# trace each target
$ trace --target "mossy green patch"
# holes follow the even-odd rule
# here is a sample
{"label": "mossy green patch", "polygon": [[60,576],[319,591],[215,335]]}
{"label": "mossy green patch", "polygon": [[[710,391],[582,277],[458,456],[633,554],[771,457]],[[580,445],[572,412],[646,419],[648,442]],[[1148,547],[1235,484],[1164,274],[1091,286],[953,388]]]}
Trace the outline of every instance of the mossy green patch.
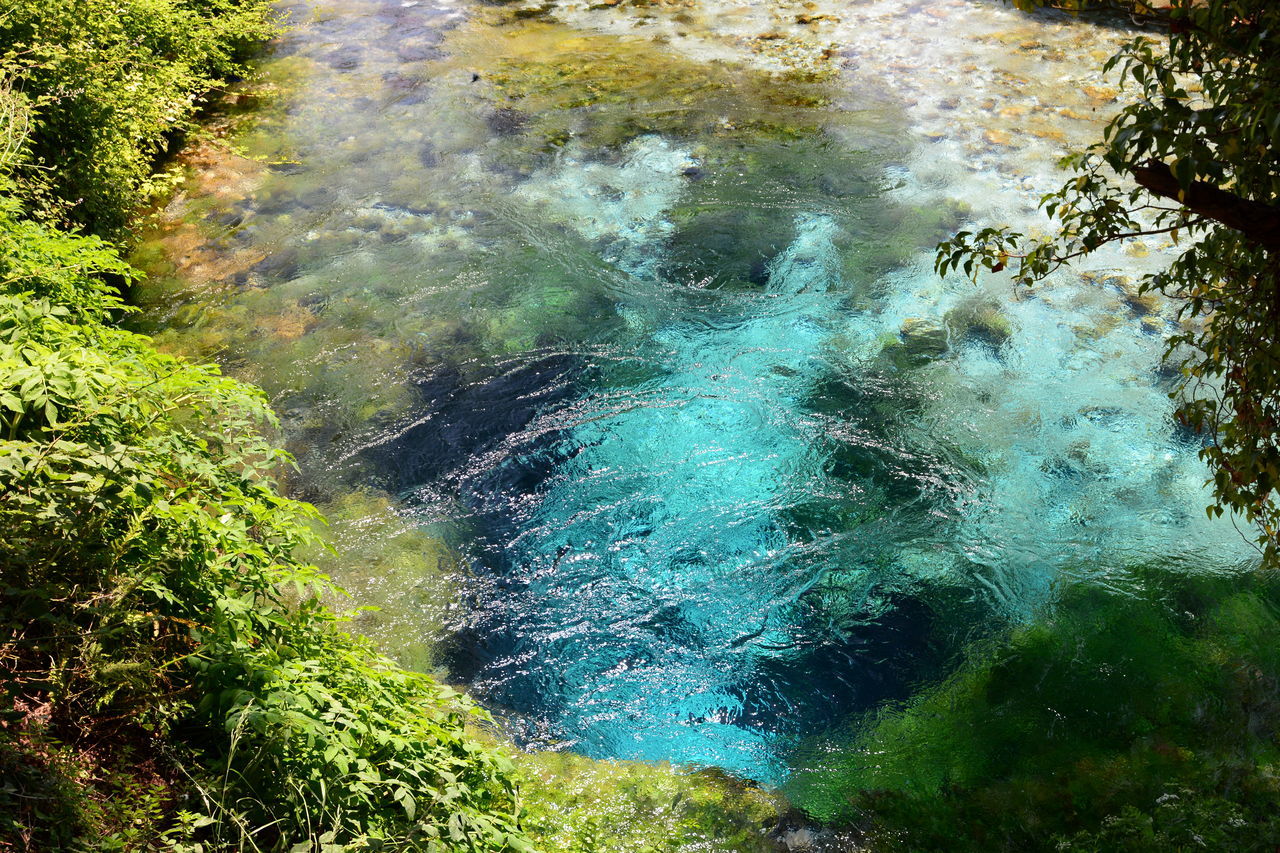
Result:
{"label": "mossy green patch", "polygon": [[[1271,641],[1280,627],[1280,586],[1272,576],[1191,577],[1164,570],[1146,570],[1144,589],[1136,594],[1080,584],[1065,591],[1055,608],[1031,623],[970,648],[968,662],[952,676],[903,707],[890,708],[854,723],[847,732],[804,751],[814,765],[796,776],[786,791],[802,806],[819,816],[867,825],[879,850],[1025,850],[1049,848],[1054,837],[1083,849],[1103,838],[1170,837],[1169,816],[1157,808],[1171,796],[1194,801],[1204,821],[1241,821],[1252,830],[1232,833],[1250,849],[1270,849],[1277,839],[1273,815],[1280,793],[1276,778],[1280,724],[1280,660]],[[1172,849],[1121,845],[1114,849]]]}
{"label": "mossy green patch", "polygon": [[832,93],[823,82],[802,74],[771,74],[731,63],[695,61],[646,40],[585,32],[552,22],[524,20],[496,29],[486,26],[460,29],[447,43],[457,62],[473,69],[487,85],[496,114],[490,125],[501,134],[526,136],[534,147],[556,147],[574,137],[592,148],[615,148],[638,136],[657,134],[687,139],[705,137],[725,139],[798,138],[814,134],[824,122]]}
{"label": "mossy green patch", "polygon": [[[322,571],[340,576],[348,598],[337,598],[331,603],[338,612],[352,611],[353,627],[374,641],[380,651],[410,670],[443,676],[435,646],[445,634],[447,612],[451,606],[461,565],[459,557],[447,543],[398,513],[389,496],[367,491],[342,492],[332,502],[320,506],[328,523],[319,533],[332,550],[316,548],[306,555]],[[380,602],[377,608],[361,606],[368,602]]]}
{"label": "mossy green patch", "polygon": [[782,805],[779,798],[715,770],[687,771],[662,763],[594,761],[570,752],[541,752],[517,757],[517,766],[526,775],[522,790],[530,802],[529,830],[544,853],[681,853],[698,850],[750,853],[776,850],[766,835],[777,822]]}
{"label": "mossy green patch", "polygon": [[982,343],[997,349],[1005,343],[1012,334],[1012,326],[1007,316],[1003,314],[995,300],[976,297],[967,300],[948,311],[944,318],[944,323],[952,343],[971,342]]}

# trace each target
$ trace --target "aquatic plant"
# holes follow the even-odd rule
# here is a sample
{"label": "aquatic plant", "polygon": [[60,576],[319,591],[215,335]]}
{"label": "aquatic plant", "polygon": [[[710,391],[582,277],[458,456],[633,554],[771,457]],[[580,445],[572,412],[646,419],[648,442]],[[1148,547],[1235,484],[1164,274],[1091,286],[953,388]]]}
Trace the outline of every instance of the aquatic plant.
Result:
{"label": "aquatic plant", "polygon": [[778,848],[769,835],[776,825],[782,804],[779,796],[711,768],[694,772],[661,762],[595,761],[570,752],[542,752],[521,755],[516,761],[523,774],[522,790],[530,803],[529,828],[543,853],[689,853],[710,849],[727,853],[772,853]]}
{"label": "aquatic plant", "polygon": [[1187,575],[1179,566],[1138,569],[1146,584],[1136,592],[1080,584],[1064,590],[1058,603],[1030,622],[972,645],[960,670],[901,706],[883,708],[806,747],[787,793],[815,815],[860,827],[877,850],[1166,849],[1197,835],[1236,849],[1270,849],[1280,837],[1274,814],[1280,711],[1275,695],[1280,659],[1271,640],[1280,625],[1280,584],[1268,573],[1237,577]]}

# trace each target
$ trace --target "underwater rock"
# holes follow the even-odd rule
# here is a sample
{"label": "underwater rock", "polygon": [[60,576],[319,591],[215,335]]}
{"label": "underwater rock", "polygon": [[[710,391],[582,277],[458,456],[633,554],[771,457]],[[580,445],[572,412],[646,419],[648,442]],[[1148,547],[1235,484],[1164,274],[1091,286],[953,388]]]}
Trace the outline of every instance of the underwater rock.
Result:
{"label": "underwater rock", "polygon": [[341,71],[354,70],[362,65],[363,55],[361,47],[357,45],[348,45],[336,49],[320,57],[320,60],[331,68]]}
{"label": "underwater rock", "polygon": [[767,837],[779,853],[862,853],[867,849],[859,843],[860,839],[856,831],[845,827],[839,829],[828,827],[794,807],[781,816],[774,827],[768,832]]}
{"label": "underwater rock", "polygon": [[208,216],[208,221],[218,226],[229,230],[234,229],[243,224],[249,212],[232,207],[230,209],[213,213]]}
{"label": "underwater rock", "polygon": [[512,108],[504,107],[495,110],[486,117],[486,124],[493,133],[499,136],[513,136],[524,132],[530,123],[530,116],[523,112]]}
{"label": "underwater rock", "polygon": [[1012,137],[1006,132],[992,128],[984,133],[984,138],[990,145],[997,146],[1007,147],[1012,145]]}
{"label": "underwater rock", "polygon": [[286,281],[295,277],[299,270],[299,259],[298,250],[291,248],[282,248],[273,252],[249,268],[250,272],[260,277],[278,281]]}
{"label": "underwater rock", "polygon": [[1101,103],[1107,103],[1114,102],[1118,96],[1118,91],[1110,87],[1084,86],[1081,91],[1092,100]]}
{"label": "underwater rock", "polygon": [[1165,321],[1157,316],[1148,315],[1141,318],[1141,326],[1145,334],[1159,335],[1163,333],[1166,329]]}
{"label": "underwater rock", "polygon": [[307,167],[302,163],[294,161],[285,161],[270,164],[269,168],[272,173],[282,175],[294,175],[299,174],[305,171]]}
{"label": "underwater rock", "polygon": [[260,329],[278,340],[291,341],[296,340],[306,334],[314,328],[317,322],[317,316],[307,308],[295,302],[284,306],[282,310],[276,316],[263,317],[260,322]]}
{"label": "underwater rock", "polygon": [[323,187],[317,187],[306,191],[299,195],[296,200],[297,207],[308,210],[325,211],[336,203],[337,195],[333,190]]}
{"label": "underwater rock", "polygon": [[943,321],[947,331],[953,341],[984,343],[997,351],[1009,339],[1012,333],[1010,322],[995,302],[975,299],[961,303],[947,312]]}
{"label": "underwater rock", "polygon": [[896,337],[889,335],[884,341],[879,354],[880,368],[899,372],[917,369],[945,355],[949,348],[947,330],[934,319],[913,317],[904,320]]}
{"label": "underwater rock", "polygon": [[444,56],[443,52],[437,47],[430,44],[410,44],[399,46],[396,51],[397,58],[402,62],[421,62],[438,60]]}
{"label": "underwater rock", "polygon": [[555,7],[554,2],[550,2],[537,5],[519,7],[512,10],[513,17],[517,19],[533,19],[545,17],[551,13]]}
{"label": "underwater rock", "polygon": [[1146,318],[1150,315],[1159,314],[1161,306],[1160,295],[1154,291],[1143,291],[1139,283],[1126,276],[1112,276],[1102,281],[1103,284],[1113,286],[1122,293],[1124,302],[1131,312],[1140,317]]}
{"label": "underwater rock", "polygon": [[419,91],[424,81],[421,78],[392,72],[383,75],[383,81],[388,93],[393,96],[399,104],[412,104],[421,103],[424,99],[423,93]]}

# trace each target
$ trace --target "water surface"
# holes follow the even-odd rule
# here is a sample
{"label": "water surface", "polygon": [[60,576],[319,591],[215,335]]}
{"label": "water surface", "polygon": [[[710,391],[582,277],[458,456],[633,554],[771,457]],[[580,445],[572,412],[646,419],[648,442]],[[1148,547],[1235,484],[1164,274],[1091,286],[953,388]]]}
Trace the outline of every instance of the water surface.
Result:
{"label": "water surface", "polygon": [[1153,560],[1195,571],[1235,571],[1251,557],[1229,520],[1209,521],[1197,438],[1175,428],[1161,351],[1176,328],[1173,307],[1133,291],[1133,270],[1159,261],[1161,246],[1122,247],[1031,292],[932,276],[932,244],[971,222],[1043,227],[1033,203],[1060,180],[1053,161],[1096,133],[1116,94],[1090,70],[1128,33],[978,2],[871,3],[792,14],[783,7],[683,4],[645,12],[566,5],[546,14],[463,3],[347,1],[291,10],[297,24],[263,70],[282,90],[241,143],[257,160],[216,157],[166,212],[156,243],[169,268],[145,296],[164,345],[222,363],[269,389],[303,469],[294,489],[336,514],[340,543],[357,556],[338,573],[360,601],[388,605],[377,627],[411,660],[417,642],[491,706],[523,744],[575,749],[594,756],[716,765],[764,782],[780,782],[799,740],[947,674],[962,643],[1049,606],[1064,582],[1084,580],[1123,589]]}

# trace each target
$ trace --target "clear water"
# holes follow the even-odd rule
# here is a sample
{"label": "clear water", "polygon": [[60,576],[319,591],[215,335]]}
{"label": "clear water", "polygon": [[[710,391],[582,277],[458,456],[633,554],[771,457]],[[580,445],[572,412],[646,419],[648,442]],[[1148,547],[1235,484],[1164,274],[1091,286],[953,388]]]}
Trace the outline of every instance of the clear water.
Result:
{"label": "clear water", "polygon": [[303,468],[295,490],[330,509],[375,494],[343,529],[350,540],[384,536],[374,516],[397,513],[463,566],[419,596],[429,572],[402,554],[339,574],[361,602],[386,604],[399,633],[441,646],[454,678],[466,681],[522,742],[608,756],[718,766],[764,782],[782,781],[798,741],[945,674],[959,644],[1048,605],[1068,579],[1126,588],[1144,562],[1171,562],[1191,571],[1236,571],[1251,554],[1228,520],[1210,521],[1196,438],[1175,429],[1160,354],[1174,327],[1173,306],[1136,297],[1125,275],[1159,259],[1160,247],[1128,247],[1030,293],[932,276],[932,243],[969,221],[1038,225],[1033,200],[1055,185],[1054,157],[1096,132],[1110,94],[1088,69],[1126,34],[976,2],[835,7],[820,32],[786,23],[782,38],[755,39],[778,25],[772,6],[676,7],[643,14],[562,5],[562,24],[465,3],[346,1],[292,10],[297,24],[265,71],[284,90],[241,144],[276,164],[211,155],[189,190],[166,211],[152,250],[151,327],[168,347],[221,361],[271,392]]}

